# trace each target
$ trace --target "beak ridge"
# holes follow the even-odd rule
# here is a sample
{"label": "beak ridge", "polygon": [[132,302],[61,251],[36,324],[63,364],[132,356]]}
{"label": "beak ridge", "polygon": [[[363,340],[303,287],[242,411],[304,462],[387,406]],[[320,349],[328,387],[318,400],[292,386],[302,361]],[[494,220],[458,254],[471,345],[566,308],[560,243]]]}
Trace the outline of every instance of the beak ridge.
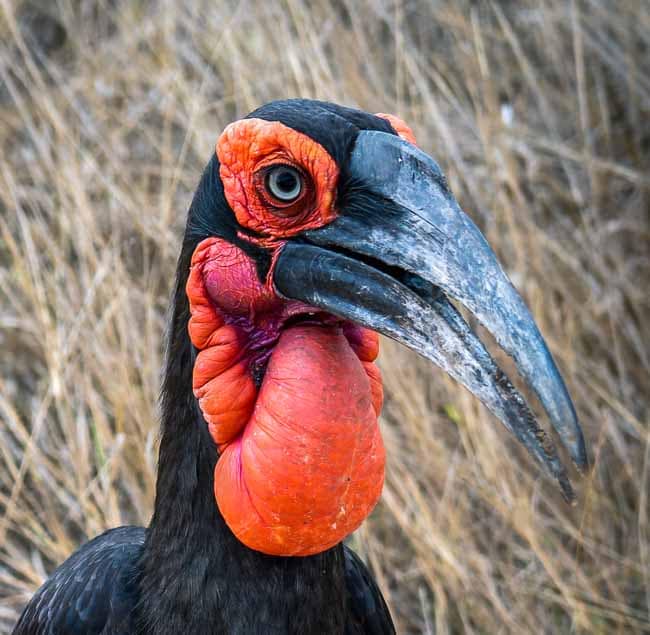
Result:
{"label": "beak ridge", "polygon": [[[527,406],[446,296],[464,304],[513,359],[525,380],[535,391],[578,469],[584,472],[588,464],[584,440],[571,399],[553,359],[527,307],[510,282],[481,232],[456,202],[438,165],[425,153],[395,135],[374,131],[362,131],[358,136],[348,164],[349,189],[341,196],[339,217],[329,225],[303,233],[302,239],[312,245],[287,244],[278,260],[274,281],[279,292],[287,297],[308,296],[299,298],[375,329],[415,349],[464,384],[492,410],[559,482],[566,499],[572,499],[571,487],[551,444],[536,423]],[[298,281],[283,279],[282,262],[297,267],[296,249],[302,249],[312,268],[303,282],[311,289],[301,291]],[[325,261],[334,279],[343,276],[356,292],[341,291],[326,282]],[[470,370],[478,371],[482,381],[472,379]],[[398,307],[398,296],[405,302],[405,310]]]}

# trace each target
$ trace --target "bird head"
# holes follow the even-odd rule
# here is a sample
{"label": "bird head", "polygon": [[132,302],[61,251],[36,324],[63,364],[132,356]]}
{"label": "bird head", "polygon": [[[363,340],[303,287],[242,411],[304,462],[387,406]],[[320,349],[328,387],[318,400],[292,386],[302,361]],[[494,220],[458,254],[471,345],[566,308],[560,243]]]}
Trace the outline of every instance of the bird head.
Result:
{"label": "bird head", "polygon": [[481,400],[558,483],[568,501],[574,494],[551,440],[545,435],[523,399],[451,302],[463,304],[514,360],[522,376],[533,389],[578,468],[587,467],[585,445],[569,394],[543,339],[522,299],[514,289],[482,234],[456,202],[437,163],[417,147],[410,128],[396,116],[371,114],[323,102],[289,100],[267,104],[223,130],[188,213],[185,247],[191,254],[186,290],[190,312],[188,331],[194,348],[193,391],[220,455],[215,468],[215,497],[221,513],[234,534],[248,547],[274,555],[309,555],[330,548],[357,527],[377,503],[383,483],[384,451],[377,425],[382,398],[381,377],[374,364],[378,349],[378,332],[400,342],[439,366]]}

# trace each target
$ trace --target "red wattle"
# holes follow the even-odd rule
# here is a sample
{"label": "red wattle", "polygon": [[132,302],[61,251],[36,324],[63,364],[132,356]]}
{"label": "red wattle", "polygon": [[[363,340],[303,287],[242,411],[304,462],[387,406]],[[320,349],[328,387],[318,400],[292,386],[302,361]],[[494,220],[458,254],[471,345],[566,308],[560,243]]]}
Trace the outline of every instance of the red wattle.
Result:
{"label": "red wattle", "polygon": [[284,331],[273,351],[252,414],[242,434],[225,447],[215,469],[215,494],[221,513],[234,534],[248,547],[273,555],[308,555],[320,552],[336,544],[360,525],[378,501],[383,486],[385,454],[377,423],[377,411],[380,406],[375,377],[369,374],[341,330],[334,327],[296,326]]}
{"label": "red wattle", "polygon": [[[254,262],[245,252],[215,236],[202,241],[195,249],[186,288],[190,308],[189,335],[198,352],[193,371],[193,390],[211,434],[221,453],[215,469],[215,496],[222,514],[234,534],[248,547],[270,554],[287,556],[316,554],[339,542],[360,525],[379,499],[384,476],[384,450],[377,423],[383,396],[380,372],[373,363],[379,351],[377,334],[347,322],[339,329],[337,321],[317,323],[310,306],[277,298],[270,285],[259,282]],[[286,327],[291,316],[312,315],[313,323]],[[259,391],[253,376],[260,370],[264,376]]]}

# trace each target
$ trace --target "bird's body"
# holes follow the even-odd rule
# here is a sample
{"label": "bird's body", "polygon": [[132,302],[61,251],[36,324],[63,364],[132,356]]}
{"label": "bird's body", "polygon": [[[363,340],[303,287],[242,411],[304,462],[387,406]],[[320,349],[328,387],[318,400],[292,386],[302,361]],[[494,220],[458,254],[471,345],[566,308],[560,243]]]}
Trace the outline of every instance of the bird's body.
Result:
{"label": "bird's body", "polygon": [[[314,556],[295,558],[271,556],[247,548],[230,532],[214,502],[212,473],[218,456],[205,426],[196,425],[197,409],[188,407],[192,417],[174,422],[173,435],[162,434],[158,491],[174,490],[174,497],[158,496],[154,516],[149,528],[125,527],[110,530],[83,546],[59,567],[31,600],[14,631],[15,635],[155,634],[159,635],[216,633],[280,635],[310,633],[381,634],[394,632],[390,615],[380,593],[361,561],[346,547],[339,545]],[[175,401],[172,416],[183,411],[182,405]]]}
{"label": "bird's body", "polygon": [[[567,393],[534,323],[476,228],[455,205],[437,165],[413,146],[413,135],[402,121],[321,102],[291,100],[267,105],[224,130],[192,201],[177,272],[162,394],[161,438],[154,514],[148,528],[125,527],[112,530],[86,544],[58,568],[25,608],[14,634],[310,634],[387,634],[395,632],[388,608],[364,564],[341,542],[372,511],[383,485],[384,451],[377,423],[382,400],[381,379],[374,363],[378,350],[376,330],[399,340],[434,361],[481,398],[571,495],[563,470],[522,399],[445,296],[454,295],[473,310],[514,358],[536,390],[578,466],[584,464],[584,445]],[[516,348],[525,339],[531,350]]]}
{"label": "bird's body", "polygon": [[[65,633],[71,635],[122,635],[144,633],[176,634],[181,633],[284,634],[291,633],[342,633],[346,635],[379,634],[394,632],[390,615],[381,595],[365,566],[349,547],[339,545],[322,554],[300,559],[278,558],[244,550],[238,545],[232,550],[218,554],[196,553],[181,553],[170,556],[165,567],[169,573],[158,578],[165,587],[149,589],[147,594],[141,593],[139,584],[146,532],[143,527],[120,527],[108,531],[87,543],[57,569],[30,602],[14,632],[23,634]],[[238,574],[228,582],[225,576],[233,568]],[[216,561],[222,565],[218,570],[210,568]],[[246,599],[244,611],[242,598]]]}

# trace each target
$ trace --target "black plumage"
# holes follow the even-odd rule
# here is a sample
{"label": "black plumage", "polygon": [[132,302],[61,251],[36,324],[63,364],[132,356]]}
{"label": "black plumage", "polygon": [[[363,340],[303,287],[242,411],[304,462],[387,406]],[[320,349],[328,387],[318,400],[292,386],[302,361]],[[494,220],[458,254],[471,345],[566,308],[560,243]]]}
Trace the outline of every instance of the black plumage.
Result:
{"label": "black plumage", "polygon": [[141,554],[145,536],[144,527],[121,527],[108,531],[85,544],[58,568],[33,597],[25,609],[15,629],[15,633],[52,635],[63,633],[74,635],[97,633],[129,633],[134,631],[132,620],[134,598],[137,592],[135,588],[136,566]]}
{"label": "black plumage", "polygon": [[[272,557],[249,549],[235,538],[219,513],[213,495],[213,473],[218,454],[192,392],[192,370],[195,354],[187,333],[189,310],[185,289],[191,256],[199,241],[209,236],[221,236],[254,256],[262,279],[269,265],[267,252],[237,237],[239,228],[224,196],[214,155],[206,168],[190,208],[178,268],[169,333],[162,398],[161,438],[155,508],[149,528],[125,527],[111,530],[87,543],[58,568],[27,605],[15,629],[14,635],[138,634],[143,635],[229,633],[234,634],[343,633],[350,635],[394,633],[394,628],[386,604],[362,561],[342,544],[320,554],[303,558]],[[266,105],[251,116],[279,120],[311,136],[327,148],[335,159],[342,161],[360,127],[392,131],[386,121],[364,113],[320,102],[297,100]]]}
{"label": "black plumage", "polygon": [[[380,592],[362,561],[346,546],[339,546],[327,553],[307,559],[294,559],[294,567],[289,559],[271,558],[258,574],[252,569],[251,591],[240,589],[248,581],[238,578],[226,606],[230,611],[218,609],[218,616],[198,613],[199,608],[189,595],[191,588],[200,582],[199,578],[190,579],[191,570],[183,569],[178,577],[180,589],[171,583],[171,590],[190,601],[184,607],[180,601],[172,603],[173,615],[156,614],[150,628],[145,622],[147,615],[161,610],[154,595],[148,600],[140,594],[138,584],[146,532],[143,527],[119,527],[108,531],[85,544],[58,568],[34,596],[23,612],[14,633],[36,635],[109,635],[143,633],[315,633],[342,632],[346,635],[381,635],[394,632],[390,615]],[[341,585],[330,597],[323,595],[318,600],[338,599],[342,609],[339,616],[328,610],[315,614],[305,598],[314,596],[315,587],[325,581],[330,585],[332,568],[341,570],[341,559],[343,563],[344,592],[342,600],[336,597]],[[274,590],[284,592],[289,581],[295,594],[291,598],[274,594]],[[229,591],[219,588],[217,579],[214,589],[224,600]],[[254,599],[261,600],[260,611],[254,612]],[[266,588],[269,594],[264,597],[254,591]],[[235,589],[245,591],[243,596],[235,594]],[[251,603],[237,601],[243,597]],[[231,612],[231,622],[225,622]],[[207,591],[196,588],[202,595]],[[220,574],[219,579],[229,586]]]}

